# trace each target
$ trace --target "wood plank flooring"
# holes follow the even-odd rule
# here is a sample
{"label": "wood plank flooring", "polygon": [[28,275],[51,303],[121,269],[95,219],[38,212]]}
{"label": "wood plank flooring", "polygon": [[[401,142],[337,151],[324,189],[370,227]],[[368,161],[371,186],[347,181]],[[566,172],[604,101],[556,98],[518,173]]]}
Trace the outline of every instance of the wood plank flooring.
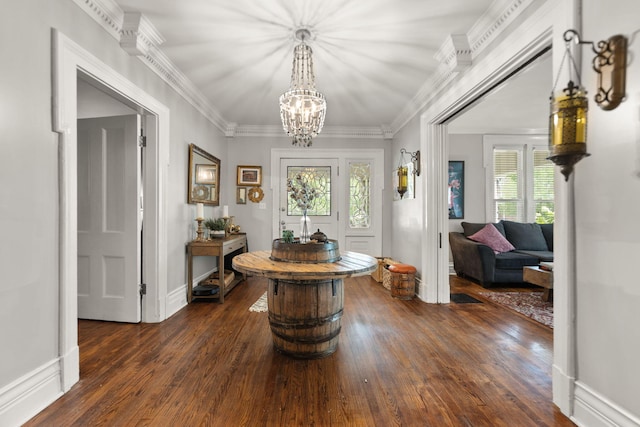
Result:
{"label": "wood plank flooring", "polygon": [[[214,301],[194,302],[161,324],[123,324],[93,321],[79,321],[81,380],[67,393],[35,417],[25,426],[573,426],[551,402],[552,330],[525,317],[491,303],[429,305],[418,300],[404,301],[392,299],[383,287],[368,276],[345,279],[345,307],[338,350],[331,356],[318,360],[294,360],[273,350],[267,314],[247,311],[267,288],[267,279],[253,277],[230,292],[223,305]],[[483,288],[461,279],[452,278],[452,292],[473,293]]]}

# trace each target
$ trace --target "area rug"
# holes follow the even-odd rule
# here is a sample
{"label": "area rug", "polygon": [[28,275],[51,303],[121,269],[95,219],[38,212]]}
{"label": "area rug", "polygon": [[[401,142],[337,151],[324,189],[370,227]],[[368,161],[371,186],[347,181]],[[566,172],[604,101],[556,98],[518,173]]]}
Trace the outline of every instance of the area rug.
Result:
{"label": "area rug", "polygon": [[268,312],[267,294],[266,290],[263,295],[249,308],[249,311],[256,312]]}
{"label": "area rug", "polygon": [[553,329],[553,304],[542,300],[543,292],[480,292],[480,295],[496,303],[511,309]]}

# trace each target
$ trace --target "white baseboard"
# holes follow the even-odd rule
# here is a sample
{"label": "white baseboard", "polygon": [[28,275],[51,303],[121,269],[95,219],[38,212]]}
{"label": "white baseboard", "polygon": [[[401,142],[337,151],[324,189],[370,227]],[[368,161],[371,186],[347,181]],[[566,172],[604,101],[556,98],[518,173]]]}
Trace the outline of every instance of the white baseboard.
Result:
{"label": "white baseboard", "polygon": [[630,413],[596,392],[577,380],[575,384],[575,393],[574,412],[571,420],[580,426],[599,427],[636,427],[640,426],[640,418]]}
{"label": "white baseboard", "polygon": [[[167,295],[166,301],[166,308],[167,318],[171,317],[174,314],[187,305],[187,285],[185,284],[172,291]],[[195,286],[200,282],[218,270],[217,267],[193,279],[192,286]]]}
{"label": "white baseboard", "polygon": [[166,309],[167,319],[187,305],[187,300],[186,296],[187,290],[187,285],[185,284],[167,294],[166,303]]}
{"label": "white baseboard", "polygon": [[449,275],[456,275],[456,273],[454,267],[453,262],[449,262]]}
{"label": "white baseboard", "polygon": [[54,359],[2,388],[0,392],[0,426],[20,426],[52,403],[62,395],[60,359]]}

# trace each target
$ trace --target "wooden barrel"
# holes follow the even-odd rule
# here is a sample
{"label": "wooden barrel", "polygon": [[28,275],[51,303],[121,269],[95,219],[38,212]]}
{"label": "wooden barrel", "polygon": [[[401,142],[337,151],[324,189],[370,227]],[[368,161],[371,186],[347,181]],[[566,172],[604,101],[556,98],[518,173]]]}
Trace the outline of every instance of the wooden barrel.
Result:
{"label": "wooden barrel", "polygon": [[307,359],[322,358],[335,352],[341,327],[341,318],[343,313],[344,299],[343,279],[323,280],[297,280],[269,279],[268,298],[268,315],[275,348],[279,351],[293,357]]}
{"label": "wooden barrel", "polygon": [[298,243],[284,243],[279,239],[275,239],[272,244],[271,259],[275,261],[302,263],[332,263],[341,260],[337,240],[328,240],[325,242],[311,242],[302,244]]}

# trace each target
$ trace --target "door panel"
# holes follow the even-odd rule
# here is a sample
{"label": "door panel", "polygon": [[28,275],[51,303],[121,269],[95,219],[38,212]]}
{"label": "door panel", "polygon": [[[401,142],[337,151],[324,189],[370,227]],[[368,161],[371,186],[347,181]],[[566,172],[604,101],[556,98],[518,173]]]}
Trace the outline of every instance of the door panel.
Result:
{"label": "door panel", "polygon": [[78,317],[86,319],[132,322],[140,322],[140,296],[139,292],[141,259],[140,182],[140,150],[137,137],[140,126],[139,115],[78,120]]}
{"label": "door panel", "polygon": [[338,240],[338,205],[339,197],[338,174],[338,159],[299,159],[281,158],[280,176],[280,234],[283,227],[294,231],[294,236],[298,237],[300,233],[300,228],[301,211],[289,201],[287,187],[287,178],[298,173],[308,176],[307,182],[315,182],[314,186],[327,193],[329,201],[326,205],[317,209],[311,209],[307,212],[311,222],[311,234],[319,229],[330,239]]}

